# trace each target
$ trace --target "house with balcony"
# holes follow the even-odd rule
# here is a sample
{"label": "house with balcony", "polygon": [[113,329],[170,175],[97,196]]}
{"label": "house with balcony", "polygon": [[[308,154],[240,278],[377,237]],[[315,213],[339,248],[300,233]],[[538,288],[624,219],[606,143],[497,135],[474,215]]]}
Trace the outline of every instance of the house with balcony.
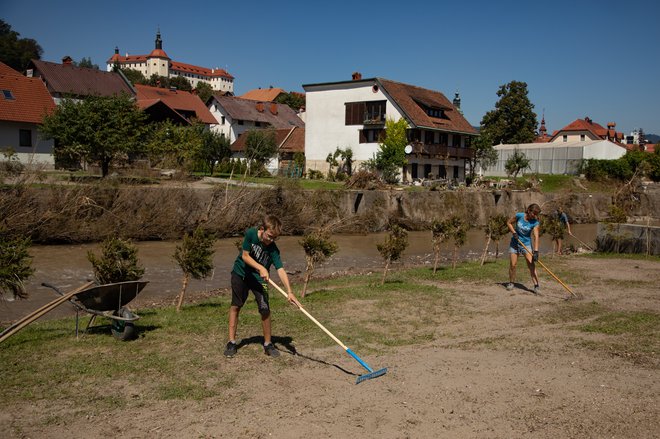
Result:
{"label": "house with balcony", "polygon": [[305,151],[307,168],[327,173],[328,169],[327,156],[338,148],[343,149],[350,147],[353,152],[354,166],[359,167],[360,163],[373,158],[379,150],[379,137],[384,134],[386,119],[398,120],[404,118],[408,124],[408,137],[410,144],[406,149],[408,163],[401,171],[402,181],[431,178],[443,178],[464,180],[467,161],[473,157],[474,151],[470,146],[473,139],[478,136],[478,132],[465,118],[460,110],[460,100],[451,103],[441,92],[376,77],[365,79],[356,71],[350,81],[309,84],[303,85],[306,95]]}

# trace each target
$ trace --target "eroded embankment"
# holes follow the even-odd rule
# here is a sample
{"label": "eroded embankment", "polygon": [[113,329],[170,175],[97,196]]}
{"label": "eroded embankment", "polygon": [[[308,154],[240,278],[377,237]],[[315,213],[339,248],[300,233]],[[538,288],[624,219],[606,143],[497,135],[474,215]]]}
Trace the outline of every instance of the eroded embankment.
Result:
{"label": "eroded embankment", "polygon": [[[610,194],[547,194],[531,191],[482,190],[409,192],[400,190],[374,191],[337,190],[333,191],[317,190],[312,191],[278,186],[266,189],[226,187],[222,185],[201,189],[189,187],[121,187],[105,185],[91,186],[54,186],[43,187],[6,187],[0,191],[0,224],[9,231],[31,236],[35,243],[98,241],[113,234],[136,240],[161,240],[178,239],[199,224],[223,237],[240,234],[249,226],[256,224],[265,212],[274,213],[282,219],[287,234],[301,234],[307,229],[331,223],[335,233],[355,233],[383,231],[391,220],[397,221],[412,230],[426,229],[433,220],[459,215],[474,225],[483,225],[489,216],[495,214],[509,215],[532,203],[538,203],[548,213],[561,203],[577,223],[594,223],[607,217],[612,198]],[[639,202],[632,215],[659,218],[660,192],[656,189],[639,194]]]}

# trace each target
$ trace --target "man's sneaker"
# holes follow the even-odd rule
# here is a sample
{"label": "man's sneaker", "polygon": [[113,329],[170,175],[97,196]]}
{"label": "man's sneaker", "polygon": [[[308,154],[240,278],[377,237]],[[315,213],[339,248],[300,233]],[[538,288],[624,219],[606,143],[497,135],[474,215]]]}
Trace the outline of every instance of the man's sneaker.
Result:
{"label": "man's sneaker", "polygon": [[514,284],[510,282],[506,284],[506,290],[510,291],[513,290],[514,286]]}
{"label": "man's sneaker", "polygon": [[264,346],[264,350],[265,354],[271,357],[279,357],[280,354],[277,348],[271,343],[268,343],[270,344]]}
{"label": "man's sneaker", "polygon": [[536,295],[540,295],[540,287],[539,285],[535,285],[533,289],[533,293]]}
{"label": "man's sneaker", "polygon": [[230,358],[234,356],[237,352],[237,347],[236,343],[230,342],[228,342],[225,349],[224,354],[225,357]]}

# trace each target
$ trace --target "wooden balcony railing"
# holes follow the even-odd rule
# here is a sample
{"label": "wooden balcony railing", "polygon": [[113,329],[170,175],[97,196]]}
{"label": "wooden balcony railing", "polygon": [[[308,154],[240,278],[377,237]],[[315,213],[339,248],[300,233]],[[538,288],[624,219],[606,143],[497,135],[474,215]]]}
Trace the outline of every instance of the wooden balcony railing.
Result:
{"label": "wooden balcony railing", "polygon": [[442,159],[447,158],[457,159],[474,158],[474,150],[471,148],[465,148],[451,147],[440,144],[432,144],[412,143],[413,150],[411,154],[428,156],[430,158]]}

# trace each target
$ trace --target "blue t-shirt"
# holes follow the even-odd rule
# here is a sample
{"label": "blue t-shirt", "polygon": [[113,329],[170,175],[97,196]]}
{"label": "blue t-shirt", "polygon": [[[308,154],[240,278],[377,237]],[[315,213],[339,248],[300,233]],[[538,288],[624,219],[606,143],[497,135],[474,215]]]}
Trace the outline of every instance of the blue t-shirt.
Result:
{"label": "blue t-shirt", "polygon": [[245,263],[242,258],[242,254],[243,250],[248,251],[249,255],[257,262],[269,270],[271,265],[274,265],[277,270],[283,267],[280,256],[279,250],[275,243],[271,241],[270,245],[266,245],[258,238],[258,228],[250,228],[246,231],[241,250],[234,263],[232,271],[244,279],[247,274],[252,274],[259,283],[264,283],[264,281],[256,270]]}
{"label": "blue t-shirt", "polygon": [[[537,218],[528,222],[525,218],[525,212],[516,213],[516,221],[514,227],[518,235],[520,240],[528,249],[532,250],[531,243],[531,235],[534,228],[539,226],[539,222]],[[512,247],[517,247],[520,243],[512,237],[511,244]]]}

